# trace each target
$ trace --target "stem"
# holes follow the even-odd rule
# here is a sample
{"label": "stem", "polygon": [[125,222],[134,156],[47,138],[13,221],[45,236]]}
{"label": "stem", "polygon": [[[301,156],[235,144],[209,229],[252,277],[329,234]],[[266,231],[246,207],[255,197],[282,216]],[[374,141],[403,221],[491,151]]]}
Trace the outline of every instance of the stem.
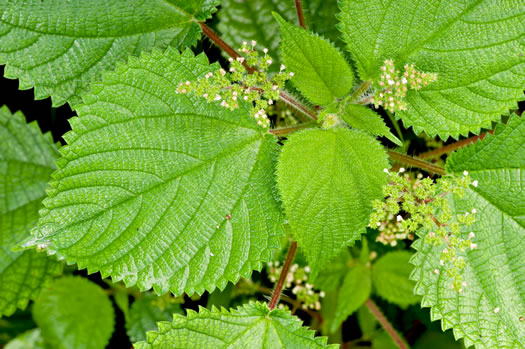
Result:
{"label": "stem", "polygon": [[351,100],[355,100],[356,98],[361,96],[370,86],[372,83],[372,81],[364,81],[358,88],[351,96]]}
{"label": "stem", "polygon": [[[395,129],[397,134],[402,142],[404,143],[405,141],[404,137],[401,130],[398,122],[394,115],[389,111],[386,110],[386,113],[393,125]],[[404,144],[403,146],[403,150],[405,148]]]}
{"label": "stem", "polygon": [[296,252],[297,246],[297,242],[293,241],[290,246],[286,259],[277,284],[274,290],[270,301],[268,306],[270,310],[274,310],[278,303],[288,272]]}
{"label": "stem", "polygon": [[375,303],[369,298],[365,303],[366,306],[383,328],[389,335],[392,339],[398,346],[399,348],[404,349],[408,349],[408,348],[404,341],[392,326],[388,320],[381,311]]}
{"label": "stem", "polygon": [[[482,139],[486,137],[487,133],[482,133],[481,135],[475,136],[462,140],[456,142],[442,147],[434,150],[423,153],[417,156],[422,159],[434,158],[453,151]],[[494,133],[491,130],[490,133]]]}
{"label": "stem", "polygon": [[[234,59],[241,57],[234,49],[221,39],[212,29],[202,22],[198,22],[204,34],[231,57]],[[245,60],[242,63],[245,68],[252,74],[255,70],[254,68],[247,65]]]}
{"label": "stem", "polygon": [[301,0],[295,0],[295,4],[298,17],[300,26],[305,29],[306,29],[303,12],[301,4]]}
{"label": "stem", "polygon": [[303,104],[287,92],[283,90],[281,90],[279,96],[282,101],[294,109],[300,112],[308,117],[313,120],[317,120],[317,113],[313,110]]}
{"label": "stem", "polygon": [[396,152],[388,150],[387,154],[393,159],[412,166],[420,168],[429,172],[434,173],[440,175],[446,175],[445,169],[436,165],[427,162],[417,158],[406,155]]}
{"label": "stem", "polygon": [[309,123],[304,123],[287,127],[273,129],[269,130],[269,134],[270,133],[277,136],[283,136],[291,133],[295,131],[315,125],[317,124],[313,122],[307,122]]}
{"label": "stem", "polygon": [[[292,305],[292,306],[305,312],[313,318],[315,318],[319,323],[323,323],[323,319],[321,315],[317,312],[307,309],[301,307],[301,302],[297,300],[284,295],[281,295],[281,300],[286,302]],[[259,286],[258,289],[259,292],[269,295],[272,295],[272,290],[268,288],[263,286]]]}

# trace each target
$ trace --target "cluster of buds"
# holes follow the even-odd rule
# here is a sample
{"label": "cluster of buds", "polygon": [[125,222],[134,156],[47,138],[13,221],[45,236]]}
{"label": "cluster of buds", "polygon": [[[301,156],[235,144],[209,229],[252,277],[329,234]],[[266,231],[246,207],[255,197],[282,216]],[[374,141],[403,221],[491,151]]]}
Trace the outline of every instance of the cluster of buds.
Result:
{"label": "cluster of buds", "polygon": [[[385,169],[389,183],[382,188],[386,201],[377,200],[373,202],[374,213],[370,216],[370,227],[378,228],[381,232],[377,240],[394,246],[393,242],[396,237],[413,237],[413,233],[422,227],[429,232],[425,237],[424,241],[437,247],[444,246],[440,259],[440,263],[446,271],[447,275],[452,279],[451,288],[461,293],[466,285],[462,277],[462,271],[466,265],[464,259],[461,255],[467,250],[476,249],[476,244],[471,241],[475,236],[474,232],[469,233],[468,238],[464,239],[460,237],[462,226],[467,227],[472,225],[475,220],[476,209],[457,215],[453,215],[449,201],[446,196],[449,192],[461,198],[465,195],[465,190],[469,185],[478,186],[477,180],[472,182],[466,170],[461,177],[444,176],[435,182],[428,178],[423,179],[421,173],[413,181],[402,167],[397,173]],[[439,269],[435,269],[433,273],[439,273]],[[391,222],[395,216],[395,223]]]}
{"label": "cluster of buds", "polygon": [[[306,282],[310,272],[310,266],[301,267],[297,264],[293,264],[290,268],[285,280],[285,287],[291,290],[294,295],[296,295],[297,300],[301,302],[302,309],[310,309],[318,311],[321,309],[320,299],[324,297],[325,295],[323,291],[319,292],[315,290],[313,285]],[[274,283],[278,280],[282,270],[279,262],[269,262],[267,271],[269,279]]]}
{"label": "cluster of buds", "polygon": [[414,64],[405,65],[403,73],[396,69],[393,60],[385,60],[384,64],[381,68],[381,75],[377,84],[376,94],[370,99],[376,108],[382,106],[391,112],[407,110],[407,105],[404,99],[409,88],[417,90],[436,80],[437,80],[437,73],[430,73],[420,72],[415,69]]}
{"label": "cluster of buds", "polygon": [[[279,72],[270,77],[267,72],[273,62],[266,49],[263,50],[264,56],[255,50],[256,42],[252,40],[250,48],[246,41],[238,51],[246,56],[229,59],[230,67],[228,72],[222,68],[217,71],[208,73],[195,81],[180,82],[175,93],[187,94],[191,93],[204,98],[209,102],[218,102],[223,107],[230,110],[238,109],[240,101],[245,101],[252,105],[250,112],[260,126],[267,129],[271,123],[265,110],[279,99],[279,90],[284,88],[285,82],[293,77],[293,73],[287,71],[285,66],[281,64]],[[254,73],[249,73],[245,65],[255,68]]]}

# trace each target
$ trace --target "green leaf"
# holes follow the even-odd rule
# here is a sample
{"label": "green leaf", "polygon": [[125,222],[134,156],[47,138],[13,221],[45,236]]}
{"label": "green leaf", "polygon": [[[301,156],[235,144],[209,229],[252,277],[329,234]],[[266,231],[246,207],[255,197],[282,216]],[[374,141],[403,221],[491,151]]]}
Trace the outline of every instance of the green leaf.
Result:
{"label": "green leaf", "polygon": [[112,305],[108,297],[100,287],[84,278],[78,277],[64,277],[55,281],[48,289],[44,290],[36,301],[33,310],[33,316],[41,331],[42,338],[53,348],[64,349],[92,349],[105,348],[108,343],[113,331],[114,321],[114,314]]}
{"label": "green leaf", "polygon": [[17,337],[5,345],[5,349],[46,349],[46,347],[43,339],[41,336],[39,329],[34,329],[27,331]]}
{"label": "green leaf", "polygon": [[18,243],[29,235],[29,230],[38,222],[38,211],[41,207],[41,202],[44,197],[50,175],[55,168],[54,159],[59,156],[50,134],[43,135],[35,122],[27,124],[22,113],[11,114],[8,108],[4,106],[0,110],[0,316],[13,314],[17,308],[25,308],[30,300],[35,299],[42,287],[46,286],[53,277],[61,273],[62,267],[54,257],[49,258],[45,254],[34,251],[15,252],[11,250],[19,244]]}
{"label": "green leaf", "polygon": [[378,295],[386,300],[399,306],[405,308],[420,301],[421,297],[414,294],[414,282],[408,279],[414,267],[408,262],[413,254],[407,251],[395,251],[384,254],[373,266],[372,271],[372,276],[374,287]]}
{"label": "green leaf", "polygon": [[385,152],[377,141],[363,132],[341,128],[324,130],[308,130],[296,133],[289,137],[282,150],[277,170],[278,184],[286,214],[295,237],[303,250],[312,269],[312,281],[323,266],[342,251],[345,247],[354,243],[366,229],[368,217],[372,211],[372,200],[382,198],[382,186],[387,183],[383,169],[389,167]]}
{"label": "green leaf", "polygon": [[353,128],[364,130],[373,135],[380,136],[384,136],[398,146],[402,146],[402,142],[397,137],[392,134],[379,114],[378,114],[371,109],[363,105],[353,104],[349,104],[345,106],[344,111],[341,115],[341,118]]}
{"label": "green leaf", "polygon": [[151,294],[144,295],[145,296],[135,300],[131,307],[129,314],[129,319],[126,323],[126,331],[129,337],[132,342],[142,341],[146,340],[146,332],[149,331],[157,330],[156,322],[172,320],[174,313],[184,314],[179,304],[171,303],[165,304],[159,301],[159,297]]}
{"label": "green leaf", "polygon": [[323,106],[329,104],[336,98],[345,96],[353,86],[353,73],[350,66],[342,54],[332,43],[316,34],[290,24],[274,12],[275,17],[280,24],[281,40],[281,57],[288,70],[295,74],[291,80],[304,96],[313,103]]}
{"label": "green leaf", "polygon": [[450,288],[451,280],[439,262],[443,246],[437,247],[424,243],[425,232],[420,233],[421,237],[414,245],[418,251],[412,261],[416,267],[411,277],[417,282],[416,293],[423,295],[422,306],[431,307],[432,320],[441,319],[443,329],[452,328],[456,339],[464,337],[465,346],[475,345],[481,348],[525,348],[525,322],[519,320],[525,316],[525,264],[522,259],[525,254],[525,199],[524,195],[525,179],[525,121],[514,115],[508,121],[507,126],[497,125],[494,134],[454,153],[447,162],[447,172],[460,174],[467,170],[472,180],[478,181],[477,186],[470,185],[463,200],[449,196],[454,214],[463,214],[473,208],[477,210],[475,224],[463,229],[460,237],[468,239],[470,231],[476,235],[470,240],[478,246],[466,254],[465,259],[467,265],[463,271],[463,278],[467,284],[460,294]]}
{"label": "green leaf", "polygon": [[347,249],[344,249],[342,253],[337,256],[328,263],[324,267],[315,280],[315,287],[324,291],[328,292],[333,291],[339,288],[348,270],[348,266],[350,261],[351,261],[351,257]]}
{"label": "green leaf", "polygon": [[376,319],[365,304],[358,309],[357,314],[357,318],[359,325],[361,331],[364,339],[372,339],[375,334],[377,330],[378,324]]}
{"label": "green leaf", "polygon": [[[241,47],[243,41],[255,40],[258,47],[267,48],[274,61],[278,59],[278,48],[280,43],[279,30],[279,25],[273,17],[271,12],[275,11],[281,14],[283,18],[293,23],[297,23],[297,15],[293,1],[267,0],[250,1],[242,0],[223,0],[221,8],[217,15],[219,19],[217,27],[221,34],[221,38],[234,47]],[[336,20],[335,14],[339,11],[336,0],[308,0],[302,2],[304,15],[307,28],[327,38],[342,47],[342,42],[339,38],[340,33],[335,26],[325,24],[332,23]],[[273,66],[278,68],[278,64]]]}
{"label": "green leaf", "polygon": [[525,57],[523,53],[523,34],[525,30],[525,13],[522,6],[518,6],[514,0],[505,0],[498,2],[483,0],[458,1],[454,0],[436,1],[423,1],[341,0],[340,29],[358,68],[362,80],[373,80],[380,75],[380,67],[385,59],[393,59],[398,69],[413,62],[418,70],[438,73],[438,80],[418,91],[410,89],[406,98],[409,105],[408,111],[398,113],[405,125],[413,127],[416,133],[424,131],[431,136],[438,134],[443,139],[480,132],[480,128],[490,128],[491,121],[499,120],[501,114],[517,106],[516,101],[522,99],[525,86]]}
{"label": "green leaf", "polygon": [[103,71],[115,69],[116,63],[126,61],[128,57],[154,48],[163,49],[168,46],[183,47],[195,44],[200,35],[200,28],[194,19],[204,19],[210,16],[218,0],[172,0],[168,2],[164,0],[91,0],[87,2],[82,0],[59,0],[53,1],[29,0],[27,1],[3,1],[0,5],[0,64],[6,64],[5,76],[9,78],[18,78],[21,90],[35,87],[35,99],[41,99],[51,96],[55,106],[70,102],[73,106],[81,102],[80,95],[88,90],[89,83],[100,79]]}
{"label": "green leaf", "polygon": [[338,294],[337,308],[334,321],[331,329],[334,333],[340,325],[351,315],[363,305],[370,295],[372,286],[372,282],[369,268],[363,265],[358,264],[350,268],[346,275]]}
{"label": "green leaf", "polygon": [[326,345],[326,337],[314,337],[314,332],[301,325],[301,321],[287,311],[279,309],[270,311],[266,304],[252,302],[229,312],[225,309],[219,310],[213,306],[211,311],[201,307],[198,313],[187,309],[187,317],[175,315],[172,323],[162,322],[158,324],[159,332],[148,332],[147,337],[147,342],[140,342],[133,345],[137,349],[160,348],[182,348],[189,349],[194,348],[198,349],[203,348],[276,348],[334,348],[338,346]]}
{"label": "green leaf", "polygon": [[171,291],[176,294],[212,291],[218,285],[222,290],[229,281],[236,282],[241,275],[248,278],[252,271],[271,259],[271,250],[279,246],[279,237],[283,235],[280,205],[276,198],[274,178],[277,145],[275,137],[263,132],[249,112],[247,104],[241,103],[240,110],[230,111],[215,103],[208,103],[201,98],[175,93],[179,81],[194,80],[218,68],[217,64],[210,67],[204,54],[196,57],[188,50],[181,54],[170,48],[164,53],[154,51],[119,67],[116,72],[106,74],[104,82],[93,86],[93,94],[85,95],[85,104],[77,108],[79,117],[71,119],[72,131],[63,137],[69,144],[61,149],[62,155],[55,173],[38,228],[33,231],[34,238],[28,245],[44,243],[60,257],[91,272],[100,271],[104,277],[111,276],[114,281],[122,280],[129,286],[136,284],[142,291],[153,287],[159,295]]}

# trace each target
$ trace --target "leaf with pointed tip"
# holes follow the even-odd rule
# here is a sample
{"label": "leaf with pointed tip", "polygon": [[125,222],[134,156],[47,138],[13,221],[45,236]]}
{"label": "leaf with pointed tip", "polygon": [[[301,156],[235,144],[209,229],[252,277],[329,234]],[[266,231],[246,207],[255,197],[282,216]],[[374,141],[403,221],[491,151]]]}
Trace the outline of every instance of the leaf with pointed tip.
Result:
{"label": "leaf with pointed tip", "polygon": [[384,136],[398,146],[402,146],[402,142],[397,137],[392,134],[379,114],[378,114],[371,109],[363,105],[353,104],[349,104],[345,106],[344,112],[341,114],[341,118],[353,128],[365,130],[366,131],[373,135],[380,136]]}
{"label": "leaf with pointed tip", "polygon": [[332,333],[336,331],[339,326],[351,315],[363,305],[370,295],[372,287],[372,283],[370,269],[364,265],[359,264],[350,268],[347,273],[338,294],[337,307],[334,321],[332,322],[331,331]]}
{"label": "leaf with pointed tip", "polygon": [[134,301],[129,312],[129,318],[125,324],[126,330],[131,342],[143,341],[146,340],[146,332],[157,330],[157,326],[156,323],[162,321],[170,321],[175,313],[183,314],[182,310],[179,304],[173,303],[163,304],[159,302],[159,297],[152,294],[146,294],[146,295]]}
{"label": "leaf with pointed tip", "polygon": [[35,226],[38,220],[38,211],[41,207],[41,202],[45,195],[45,189],[52,173],[55,168],[54,161],[58,156],[58,152],[54,144],[50,134],[43,135],[35,122],[28,124],[21,112],[13,114],[5,106],[0,109],[0,317],[4,315],[11,315],[18,308],[25,308],[30,300],[35,299],[43,287],[51,281],[52,277],[61,273],[62,267],[53,257],[48,257],[43,253],[32,251],[15,252],[11,249],[29,235],[30,229]]}
{"label": "leaf with pointed tip", "polygon": [[0,64],[6,64],[5,77],[20,79],[20,89],[35,88],[35,98],[42,99],[51,96],[55,107],[70,101],[73,106],[81,102],[80,95],[88,90],[89,84],[100,79],[103,71],[113,70],[118,62],[125,62],[130,55],[137,55],[143,51],[149,51],[154,48],[163,49],[168,46],[183,47],[194,45],[200,36],[200,28],[195,19],[207,19],[214,10],[218,1],[212,0],[189,1],[185,0],[94,0],[57,0],[51,1],[30,0],[26,1],[1,1],[0,6]]}
{"label": "leaf with pointed tip", "polygon": [[415,267],[412,277],[417,283],[415,292],[423,296],[422,306],[431,307],[432,320],[441,319],[443,329],[452,328],[456,338],[463,338],[466,346],[475,345],[480,348],[525,348],[525,323],[522,319],[525,315],[525,265],[524,261],[525,251],[525,160],[525,121],[513,114],[506,125],[499,124],[492,135],[487,135],[484,139],[454,153],[447,161],[447,172],[459,174],[466,170],[477,185],[467,188],[465,198],[459,199],[449,196],[454,214],[464,214],[473,208],[477,210],[475,224],[462,230],[461,237],[468,238],[470,231],[476,235],[470,240],[478,246],[465,255],[466,266],[463,272],[463,278],[467,283],[461,293],[450,289],[451,279],[447,277],[439,261],[443,246],[436,247],[423,243],[426,232],[422,232],[414,245],[418,251],[412,260]]}
{"label": "leaf with pointed tip", "polygon": [[172,323],[162,322],[158,324],[159,332],[148,332],[146,342],[135,343],[134,348],[138,349],[163,348],[183,348],[187,349],[214,348],[249,348],[253,349],[264,348],[280,349],[289,348],[336,348],[336,345],[326,345],[327,337],[314,337],[314,332],[302,326],[301,321],[286,310],[277,309],[270,311],[266,304],[252,302],[229,312],[225,309],[219,310],[213,306],[211,311],[201,307],[198,313],[188,309],[186,317],[175,315]]}
{"label": "leaf with pointed tip", "polygon": [[372,278],[374,287],[378,295],[390,302],[404,308],[410,305],[418,303],[422,297],[413,294],[414,286],[414,282],[408,279],[414,267],[409,263],[412,253],[405,251],[395,251],[384,254],[373,266],[372,271]]}
{"label": "leaf with pointed tip", "polygon": [[28,245],[47,243],[51,251],[91,273],[97,271],[116,280],[123,280],[129,286],[136,284],[142,290],[153,288],[160,294],[170,291],[176,294],[212,291],[217,285],[223,289],[229,281],[236,282],[241,275],[247,277],[271,258],[271,250],[279,246],[279,237],[283,234],[280,207],[274,188],[274,164],[278,147],[275,137],[263,131],[249,112],[249,106],[243,102],[238,110],[230,111],[215,103],[208,103],[202,98],[175,93],[179,81],[193,80],[218,69],[218,65],[209,66],[206,55],[194,56],[190,49],[181,54],[170,47],[165,53],[157,51],[130,60],[129,64],[119,66],[116,72],[106,74],[103,82],[92,86],[92,94],[85,95],[85,104],[77,108],[79,117],[71,119],[72,131],[64,136],[68,144],[60,150],[62,154],[51,185],[39,225]]}
{"label": "leaf with pointed tip", "polygon": [[102,349],[106,347],[112,334],[115,321],[113,307],[108,297],[99,286],[81,277],[63,277],[55,281],[48,289],[44,290],[36,301],[33,310],[33,316],[41,331],[41,336],[50,347],[60,349]]}
{"label": "leaf with pointed tip", "polygon": [[332,43],[316,34],[286,22],[280,15],[273,13],[280,25],[281,41],[280,52],[282,60],[287,69],[295,74],[291,81],[301,92],[305,97],[313,103],[323,106],[330,104],[336,98],[345,96],[353,86],[353,73],[350,66],[340,51]]}
{"label": "leaf with pointed tip", "polygon": [[[255,40],[258,47],[267,48],[272,59],[277,62],[280,41],[279,30],[279,25],[272,16],[272,11],[278,12],[285,20],[293,23],[297,22],[297,15],[293,1],[269,0],[248,1],[244,0],[223,0],[221,8],[217,14],[219,22],[217,27],[221,34],[221,38],[234,47],[241,47],[243,41]],[[336,0],[308,0],[302,2],[304,15],[307,28],[327,38],[342,48],[342,42],[339,38],[340,33],[334,25],[325,25],[336,20],[335,14],[339,11]],[[278,70],[279,64],[273,65]]]}
{"label": "leaf with pointed tip", "polygon": [[525,62],[523,34],[525,30],[525,7],[517,4],[515,0],[492,1],[484,0],[457,1],[453,0],[438,1],[406,0],[394,1],[372,0],[342,0],[340,4],[340,29],[351,53],[356,62],[362,80],[375,80],[380,74],[380,67],[385,59],[393,59],[398,69],[413,62],[418,70],[438,73],[438,80],[418,91],[410,90],[406,97],[409,107],[407,111],[396,113],[407,126],[412,126],[416,133],[423,131],[431,136],[438,135],[443,139],[480,132],[480,128],[491,128],[491,121],[499,120],[502,113],[507,113],[509,109],[517,108],[516,100],[522,100],[525,87]]}
{"label": "leaf with pointed tip", "polygon": [[343,250],[347,246],[353,244],[366,230],[373,200],[382,198],[382,187],[386,182],[386,177],[383,171],[388,165],[386,153],[379,143],[370,136],[361,131],[344,128],[323,130],[308,130],[296,133],[289,137],[282,150],[277,170],[278,185],[282,198],[285,211],[294,235],[305,254],[312,270],[311,278],[315,279],[320,269]]}

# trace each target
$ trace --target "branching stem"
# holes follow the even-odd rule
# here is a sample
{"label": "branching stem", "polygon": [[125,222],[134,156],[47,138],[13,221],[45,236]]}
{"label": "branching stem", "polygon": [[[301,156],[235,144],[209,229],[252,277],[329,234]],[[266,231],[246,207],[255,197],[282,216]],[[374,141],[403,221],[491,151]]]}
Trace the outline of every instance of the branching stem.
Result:
{"label": "branching stem", "polygon": [[387,153],[392,159],[396,160],[411,166],[417,167],[426,171],[440,175],[445,175],[446,173],[443,168],[433,164],[414,157],[413,157],[389,150]]}
{"label": "branching stem", "polygon": [[298,130],[312,126],[316,125],[316,123],[314,122],[307,122],[309,123],[304,123],[287,127],[280,128],[269,130],[269,134],[270,133],[277,136],[284,136]]}
{"label": "branching stem", "polygon": [[408,349],[408,348],[404,341],[396,331],[384,315],[376,304],[369,298],[365,303],[366,306],[383,328],[389,335],[399,348],[404,349]]}
{"label": "branching stem", "polygon": [[274,310],[278,302],[285,282],[288,274],[289,269],[294,258],[297,248],[297,242],[293,241],[291,244],[279,278],[278,282],[275,287],[270,301],[268,306],[270,310]]}
{"label": "branching stem", "polygon": [[302,28],[306,29],[302,7],[301,2],[301,0],[295,0],[295,5],[299,22],[299,23]]}
{"label": "branching stem", "polygon": [[[486,137],[487,133],[482,133],[482,134],[458,141],[454,143],[447,145],[437,149],[420,154],[417,156],[421,159],[435,158],[463,147],[482,139]],[[488,132],[493,134],[493,131]]]}

